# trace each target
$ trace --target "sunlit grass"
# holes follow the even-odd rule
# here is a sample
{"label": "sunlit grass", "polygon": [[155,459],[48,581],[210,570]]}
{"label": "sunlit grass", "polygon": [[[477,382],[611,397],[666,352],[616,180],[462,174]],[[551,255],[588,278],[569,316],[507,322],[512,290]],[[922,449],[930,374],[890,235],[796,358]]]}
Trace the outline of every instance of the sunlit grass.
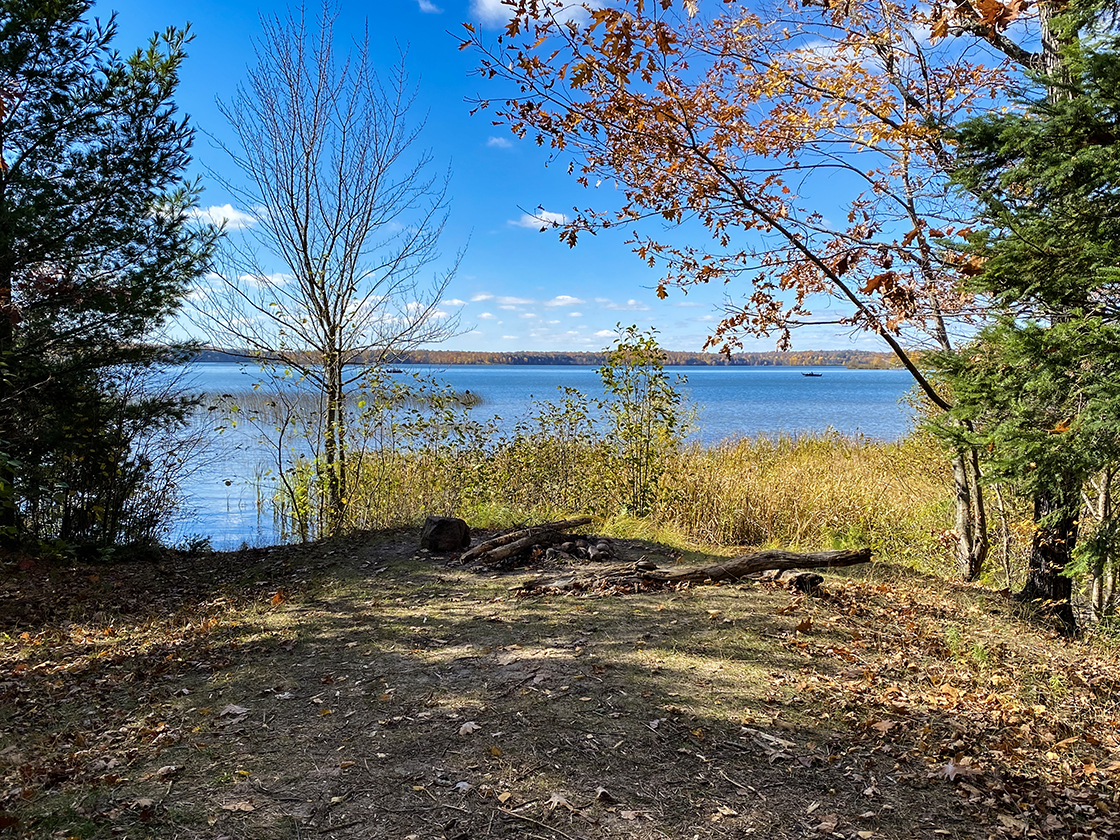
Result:
{"label": "sunlit grass", "polygon": [[709,448],[694,447],[680,455],[666,482],[665,502],[659,512],[659,521],[696,541],[717,545],[775,546],[811,549],[871,546],[882,559],[896,560],[928,570],[943,570],[948,561],[935,536],[952,525],[950,501],[951,477],[947,464],[932,443],[916,437],[895,443],[832,434],[740,440]]}

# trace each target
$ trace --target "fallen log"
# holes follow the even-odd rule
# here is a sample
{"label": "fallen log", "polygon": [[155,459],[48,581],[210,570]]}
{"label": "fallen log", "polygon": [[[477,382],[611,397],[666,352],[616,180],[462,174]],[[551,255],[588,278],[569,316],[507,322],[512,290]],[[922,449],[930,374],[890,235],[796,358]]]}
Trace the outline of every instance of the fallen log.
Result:
{"label": "fallen log", "polygon": [[688,569],[665,571],[658,569],[641,571],[645,579],[671,583],[736,580],[746,576],[772,570],[781,571],[796,569],[841,567],[869,562],[872,555],[871,548],[861,548],[809,553],[797,553],[779,549],[772,549],[734,557],[719,563]]}
{"label": "fallen log", "polygon": [[797,553],[779,549],[772,549],[734,557],[718,563],[697,567],[673,570],[660,569],[647,561],[595,570],[591,573],[574,573],[552,581],[533,580],[522,584],[522,590],[559,592],[574,589],[592,589],[615,586],[647,586],[651,584],[672,585],[688,583],[713,583],[736,580],[766,571],[783,571],[793,569],[829,568],[848,566],[869,562],[873,554],[870,547],[811,553]]}
{"label": "fallen log", "polygon": [[486,563],[491,564],[499,563],[527,549],[534,548],[546,548],[569,539],[568,535],[557,531],[537,531],[532,534],[499,547],[491,549],[478,557]]}
{"label": "fallen log", "polygon": [[594,521],[590,516],[541,524],[510,532],[480,543],[462,554],[458,561],[465,564],[485,555],[495,560],[495,550],[516,543],[523,543],[518,549],[501,553],[503,558],[534,544],[534,538],[549,532],[562,532],[568,529],[589,525]]}

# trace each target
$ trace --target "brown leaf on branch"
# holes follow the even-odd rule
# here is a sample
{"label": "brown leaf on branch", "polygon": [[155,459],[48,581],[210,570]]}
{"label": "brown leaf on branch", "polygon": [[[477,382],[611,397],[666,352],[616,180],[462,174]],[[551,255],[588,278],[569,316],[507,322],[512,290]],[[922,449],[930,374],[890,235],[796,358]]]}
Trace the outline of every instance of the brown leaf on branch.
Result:
{"label": "brown leaf on branch", "polygon": [[897,273],[893,271],[886,271],[869,278],[861,289],[864,294],[871,294],[878,292],[886,293],[894,286],[897,281],[898,277]]}

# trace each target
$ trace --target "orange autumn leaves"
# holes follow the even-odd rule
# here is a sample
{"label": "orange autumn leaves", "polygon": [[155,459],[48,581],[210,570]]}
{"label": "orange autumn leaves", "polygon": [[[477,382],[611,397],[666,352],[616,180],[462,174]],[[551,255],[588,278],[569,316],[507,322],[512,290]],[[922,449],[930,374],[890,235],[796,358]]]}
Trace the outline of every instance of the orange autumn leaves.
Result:
{"label": "orange autumn leaves", "polygon": [[[675,3],[631,0],[590,11],[582,25],[571,25],[522,0],[507,30],[492,43],[470,26],[463,46],[476,49],[481,75],[512,84],[502,104],[479,101],[516,134],[547,147],[589,191],[608,183],[614,191],[595,194],[598,204],[576,213],[561,235],[572,246],[585,233],[619,226],[630,233],[629,245],[645,263],[664,272],[658,294],[700,283],[746,282],[744,299],[728,309],[710,344],[733,346],[738,332],[776,333],[783,344],[791,328],[811,316],[810,298],[824,292],[856,308],[847,321],[856,328],[894,334],[908,326],[935,329],[944,317],[964,316],[972,300],[960,291],[961,262],[930,234],[960,216],[946,182],[953,155],[943,130],[1004,96],[1010,79],[1001,54],[976,61],[952,42],[930,37],[929,24],[966,15],[1001,22],[1023,13],[1022,3],[934,8],[857,0],[823,10],[794,4],[765,19],[744,3],[725,3],[697,15]],[[660,230],[640,225],[644,218],[660,218]],[[689,230],[674,237],[675,225]]]}
{"label": "orange autumn leaves", "polygon": [[965,0],[965,2],[954,3],[946,8],[937,3],[930,15],[930,23],[931,37],[935,40],[946,38],[953,30],[953,26],[979,27],[981,32],[997,32],[1007,28],[1012,22],[1022,16],[1031,4],[1026,0],[1012,0],[1005,2],[998,0]]}

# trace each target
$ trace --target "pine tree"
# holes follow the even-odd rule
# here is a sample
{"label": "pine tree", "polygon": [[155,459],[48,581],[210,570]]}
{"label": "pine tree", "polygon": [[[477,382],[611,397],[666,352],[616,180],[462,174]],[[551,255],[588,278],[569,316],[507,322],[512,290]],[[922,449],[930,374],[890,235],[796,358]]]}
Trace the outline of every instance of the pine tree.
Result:
{"label": "pine tree", "polygon": [[1078,535],[1083,486],[1088,478],[1120,457],[1120,82],[1116,37],[1106,36],[1092,14],[1073,8],[1053,22],[1067,47],[1059,73],[1042,80],[1046,87],[1022,114],[992,115],[966,123],[957,136],[961,167],[955,179],[984,202],[987,225],[971,238],[969,248],[985,262],[975,290],[991,297],[1001,317],[978,334],[969,351],[939,358],[951,381],[957,401],[952,413],[972,422],[977,432],[970,441],[989,453],[989,475],[1012,483],[1033,503],[1035,528],[1026,584],[1020,597],[1045,603],[1068,629],[1075,627],[1069,573]]}
{"label": "pine tree", "polygon": [[154,393],[139,386],[145,370],[180,357],[185,348],[152,344],[208,261],[214,232],[189,223],[196,190],[183,180],[193,131],[172,102],[188,33],[170,29],[127,58],[112,49],[115,21],[88,23],[89,0],[0,0],[0,502],[0,533],[8,543],[25,536],[104,545],[124,536],[149,514],[133,504],[150,467],[149,455],[135,450],[136,435],[147,428],[181,422],[189,402],[174,394]]}

